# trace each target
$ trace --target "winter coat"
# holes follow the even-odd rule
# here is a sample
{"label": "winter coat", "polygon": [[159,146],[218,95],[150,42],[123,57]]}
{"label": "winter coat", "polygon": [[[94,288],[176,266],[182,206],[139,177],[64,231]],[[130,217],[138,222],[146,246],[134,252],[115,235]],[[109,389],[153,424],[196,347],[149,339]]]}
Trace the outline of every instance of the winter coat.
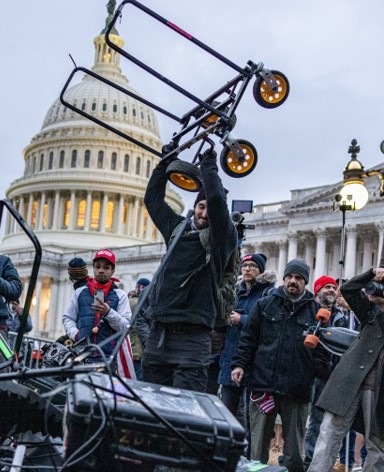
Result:
{"label": "winter coat", "polygon": [[313,383],[318,368],[323,362],[322,358],[317,356],[317,349],[311,350],[303,344],[309,328],[316,324],[316,314],[320,306],[315,300],[313,294],[306,290],[302,298],[294,303],[285,293],[282,286],[272,290],[271,295],[259,299],[250,312],[247,322],[243,328],[239,341],[239,345],[233,358],[232,368],[241,367],[245,373],[249,371],[249,387],[254,391],[276,393],[295,397],[303,402],[309,402]]}
{"label": "winter coat", "polygon": [[[192,228],[189,223],[173,250],[171,257],[166,258],[157,277],[149,296],[149,318],[161,323],[184,323],[202,325],[212,329],[216,319],[216,278],[212,270],[213,262],[219,280],[221,279],[232,254],[237,245],[237,233],[229,213],[227,205],[225,191],[218,174],[216,159],[211,156],[205,156],[200,165],[200,169],[204,182],[210,183],[204,186],[207,203],[207,209],[209,221],[209,239],[211,250],[210,256],[212,263],[207,263],[207,252],[200,240],[199,231]],[[174,230],[183,219],[165,201],[165,192],[168,179],[166,174],[167,162],[160,161],[154,170],[146,190],[144,201],[152,220],[168,244]]]}
{"label": "winter coat", "polygon": [[8,256],[0,255],[0,325],[6,326],[9,315],[8,306],[8,301],[17,300],[20,298],[22,290],[22,285],[18,273],[11,260]]}
{"label": "winter coat", "polygon": [[[341,293],[361,323],[361,330],[357,338],[343,355],[331,375],[317,403],[318,407],[343,417],[347,412],[369,372],[376,363],[384,347],[384,313],[378,309],[377,305],[370,302],[360,290],[374,278],[374,272],[371,270],[352,278],[341,286]],[[384,387],[383,362],[377,368],[375,391],[375,413],[372,418],[371,433],[384,441]],[[363,426],[360,413],[356,418],[354,428],[364,434]]]}
{"label": "winter coat", "polygon": [[[273,288],[276,281],[276,273],[273,271],[266,271],[257,276],[255,283],[248,289],[243,281],[240,283],[236,292],[236,298],[234,307],[234,311],[241,313],[239,324],[233,325],[228,325],[226,332],[224,347],[221,353],[219,362],[220,366],[220,370],[218,380],[219,384],[231,386],[235,386],[231,379],[231,364],[233,355],[236,350],[242,329],[246,322],[250,311],[258,299],[267,294],[270,289]],[[241,386],[246,386],[247,382],[247,375],[242,379]]]}

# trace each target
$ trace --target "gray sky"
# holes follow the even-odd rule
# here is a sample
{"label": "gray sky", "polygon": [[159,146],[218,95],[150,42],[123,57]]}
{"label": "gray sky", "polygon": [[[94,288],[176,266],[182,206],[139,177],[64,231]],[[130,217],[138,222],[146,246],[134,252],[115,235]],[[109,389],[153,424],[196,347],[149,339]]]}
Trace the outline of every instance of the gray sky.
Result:
{"label": "gray sky", "polygon": [[[249,199],[256,203],[269,203],[290,198],[289,190],[333,183],[342,180],[342,172],[349,159],[347,151],[353,137],[361,146],[360,158],[366,169],[384,161],[379,146],[384,137],[384,63],[383,59],[384,31],[384,2],[380,0],[365,2],[358,0],[277,0],[273,3],[256,0],[161,0],[142,0],[146,5],[242,67],[250,60],[281,71],[288,77],[291,89],[289,98],[281,107],[271,110],[263,109],[254,101],[252,91],[253,81],[247,89],[237,112],[237,123],[232,135],[252,142],[258,152],[258,164],[253,173],[244,178],[233,179],[221,172],[225,186],[230,190],[229,199]],[[93,39],[105,26],[107,0],[19,0],[14,2],[1,2],[2,26],[0,30],[0,42],[3,53],[0,80],[0,141],[3,170],[0,175],[1,199],[12,180],[21,176],[24,170],[22,150],[40,129],[48,108],[59,95],[73,67],[69,53],[80,67],[92,68],[94,59]],[[234,72],[180,36],[129,5],[124,8],[122,22],[116,26],[120,34],[126,41],[126,49],[190,91],[204,98],[235,76]],[[190,109],[190,104],[122,58],[121,67],[133,87],[172,111],[180,114]],[[162,139],[166,143],[179,127],[167,119],[160,119]],[[179,191],[190,204],[195,195]]]}

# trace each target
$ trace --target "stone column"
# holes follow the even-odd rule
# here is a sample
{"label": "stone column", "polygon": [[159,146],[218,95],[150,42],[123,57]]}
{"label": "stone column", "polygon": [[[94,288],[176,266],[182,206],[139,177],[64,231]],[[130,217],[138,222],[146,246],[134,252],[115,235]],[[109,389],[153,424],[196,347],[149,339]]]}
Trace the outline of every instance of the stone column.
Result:
{"label": "stone column", "polygon": [[62,309],[60,310],[57,305],[58,291],[58,285],[57,281],[51,279],[50,295],[48,313],[48,329],[50,337],[55,338],[56,334],[57,326],[61,326],[61,321]]}
{"label": "stone column", "polygon": [[37,227],[39,230],[43,229],[44,217],[44,209],[46,198],[46,193],[44,190],[42,193],[41,191],[41,196],[39,205],[38,220]]}
{"label": "stone column", "polygon": [[346,244],[345,267],[345,278],[349,279],[350,278],[356,275],[356,248],[357,234],[357,230],[356,226],[347,225],[346,230],[347,239]]}
{"label": "stone column", "polygon": [[68,227],[69,231],[74,229],[77,215],[76,200],[76,195],[74,190],[72,190],[70,196],[70,208],[69,223]]}
{"label": "stone column", "polygon": [[135,197],[134,206],[134,211],[133,209],[134,215],[134,225],[133,229],[132,234],[133,237],[137,237],[138,232],[139,216],[140,207],[139,204],[139,198],[137,197]]}
{"label": "stone column", "polygon": [[296,232],[289,231],[288,234],[288,253],[287,260],[289,261],[297,257],[298,237]]}
{"label": "stone column", "polygon": [[55,193],[54,202],[54,207],[53,220],[52,229],[56,230],[59,229],[59,220],[60,200],[60,192],[58,189]]}
{"label": "stone column", "polygon": [[117,234],[119,235],[123,234],[122,231],[123,221],[124,201],[124,195],[120,194],[119,202],[118,206],[117,221]]}
{"label": "stone column", "polygon": [[315,242],[315,238],[311,235],[305,235],[304,241],[305,243],[305,253],[304,257],[310,267],[310,273],[309,278],[308,287],[312,287],[314,275],[313,266],[314,255],[315,249],[314,250]]}
{"label": "stone column", "polygon": [[31,193],[29,197],[28,209],[27,216],[27,217],[26,221],[29,226],[32,227],[31,220],[32,222],[32,214],[34,197],[32,193]]}
{"label": "stone column", "polygon": [[379,233],[379,238],[377,250],[376,263],[376,267],[379,267],[383,251],[384,231],[384,221],[381,221],[375,225],[378,229]]}
{"label": "stone column", "polygon": [[103,198],[101,204],[100,220],[99,223],[100,232],[105,232],[107,208],[109,197],[107,192],[104,192]]}
{"label": "stone column", "polygon": [[315,231],[315,235],[317,239],[316,250],[316,264],[315,271],[313,279],[315,280],[320,276],[326,274],[326,266],[325,262],[326,258],[326,240],[327,234],[326,230],[318,227]]}
{"label": "stone column", "polygon": [[283,275],[285,267],[287,263],[287,241],[283,240],[278,240],[277,243],[279,250],[278,260],[277,273],[278,280],[282,280]]}
{"label": "stone column", "polygon": [[363,255],[362,272],[366,271],[372,267],[372,233],[370,233],[366,231],[364,231],[362,235],[362,238],[364,242],[363,245]]}
{"label": "stone column", "polygon": [[42,283],[41,279],[38,279],[36,283],[35,294],[36,301],[34,310],[32,315],[33,319],[33,330],[35,334],[35,335],[39,335],[40,327],[39,325],[40,321],[40,299],[41,295]]}
{"label": "stone column", "polygon": [[[20,215],[26,220],[25,209],[25,198],[23,194],[20,198],[19,211]],[[18,232],[22,232],[22,230],[20,226],[18,224],[17,227],[16,231]]]}
{"label": "stone column", "polygon": [[92,206],[92,192],[89,191],[87,194],[86,212],[85,221],[85,231],[90,231],[91,216]]}

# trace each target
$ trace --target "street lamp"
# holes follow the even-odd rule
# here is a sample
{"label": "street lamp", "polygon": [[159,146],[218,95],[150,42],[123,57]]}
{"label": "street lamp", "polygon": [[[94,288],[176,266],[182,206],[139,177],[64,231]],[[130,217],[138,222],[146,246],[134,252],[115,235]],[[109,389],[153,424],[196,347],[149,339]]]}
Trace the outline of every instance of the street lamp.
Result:
{"label": "street lamp", "polygon": [[340,206],[344,208],[344,211],[353,210],[351,211],[359,210],[365,206],[368,200],[368,192],[364,184],[364,178],[368,175],[360,161],[357,159],[357,155],[360,151],[360,147],[357,143],[356,139],[353,139],[347,153],[351,153],[351,159],[343,171],[344,179],[343,187],[338,195],[336,195],[335,199],[340,202]]}
{"label": "street lamp", "polygon": [[343,186],[340,192],[335,195],[333,207],[333,211],[340,210],[342,213],[342,226],[341,233],[340,256],[339,265],[340,263],[339,285],[342,284],[344,269],[346,236],[345,229],[345,215],[346,211],[354,211],[362,209],[368,201],[368,192],[364,183],[365,176],[374,175],[365,171],[363,166],[357,158],[357,155],[360,151],[360,147],[357,143],[356,139],[353,139],[348,149],[348,153],[351,154],[351,159],[348,163],[343,172],[344,180]]}

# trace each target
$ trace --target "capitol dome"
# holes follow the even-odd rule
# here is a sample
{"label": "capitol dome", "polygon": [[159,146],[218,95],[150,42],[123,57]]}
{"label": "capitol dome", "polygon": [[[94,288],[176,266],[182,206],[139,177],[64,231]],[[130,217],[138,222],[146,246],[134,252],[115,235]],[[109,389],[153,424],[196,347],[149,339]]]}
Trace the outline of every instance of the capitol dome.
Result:
{"label": "capitol dome", "polygon": [[[58,98],[48,110],[41,129],[23,151],[25,164],[24,176],[12,182],[7,192],[7,196],[35,233],[43,248],[63,253],[78,250],[106,247],[120,247],[161,241],[161,236],[150,219],[143,201],[148,180],[159,159],[156,155],[65,106]],[[108,46],[105,40],[105,29],[94,39],[95,57],[91,74],[85,67],[75,73],[63,95],[65,102],[114,129],[118,130],[150,148],[160,152],[162,146],[158,122],[154,110],[138,99],[142,95],[129,84],[128,78],[121,71],[119,54]],[[25,234],[10,221],[3,239],[3,249],[13,249],[25,246]],[[169,188],[166,199],[173,209],[179,213],[184,210],[180,196]],[[124,42],[115,29],[110,36],[111,41],[122,47]],[[99,76],[119,86],[134,96],[128,95],[104,82]]]}

